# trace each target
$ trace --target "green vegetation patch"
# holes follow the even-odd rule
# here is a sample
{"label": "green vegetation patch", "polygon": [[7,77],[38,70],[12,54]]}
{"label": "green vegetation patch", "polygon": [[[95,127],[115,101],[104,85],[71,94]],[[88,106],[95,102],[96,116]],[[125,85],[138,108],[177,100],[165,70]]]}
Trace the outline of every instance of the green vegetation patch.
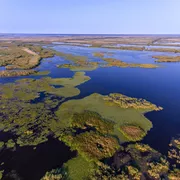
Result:
{"label": "green vegetation patch", "polygon": [[113,105],[117,105],[121,107],[121,108],[125,108],[126,109],[131,108],[139,110],[145,110],[150,111],[148,110],[153,110],[157,111],[162,110],[162,107],[158,107],[154,104],[152,104],[152,103],[140,98],[141,99],[129,97],[118,93],[111,93],[113,94],[109,94],[109,95],[104,97],[103,99],[106,101],[107,101],[108,105],[113,106]]}
{"label": "green vegetation patch", "polygon": [[33,52],[29,49],[25,49],[22,47],[17,46],[13,45],[15,46],[10,46],[9,48],[5,49],[0,49],[0,66],[6,66],[6,69],[10,70],[15,69],[22,69],[26,70],[27,69],[31,69],[39,65],[40,61],[42,57],[34,52]]}
{"label": "green vegetation patch", "polygon": [[178,165],[179,164],[180,166],[180,138],[176,138],[175,140],[174,137],[171,141],[171,144],[170,142],[169,147],[170,147],[168,153],[168,158],[170,158],[174,163]]}
{"label": "green vegetation patch", "polygon": [[[55,51],[43,48],[40,46],[36,46],[32,44],[21,44],[17,45],[15,42],[7,44],[7,48],[0,48],[0,66],[6,66],[6,70],[0,72],[0,77],[4,77],[23,76],[33,74],[37,73],[36,72],[35,70],[29,70],[32,69],[39,65],[42,58],[52,57],[54,56],[56,52]],[[1,47],[1,43],[0,45]]]}
{"label": "green vegetation patch", "polygon": [[40,179],[43,180],[62,180],[63,179],[63,175],[61,174],[61,170],[57,168],[58,169],[54,169],[50,171],[46,172],[47,173],[43,176],[44,177]]}
{"label": "green vegetation patch", "polygon": [[4,143],[5,144],[3,141],[0,141],[0,148],[4,147]]}
{"label": "green vegetation patch", "polygon": [[45,75],[49,75],[50,73],[50,71],[38,71],[38,72],[34,74],[34,75],[38,76],[36,75],[40,76]]}
{"label": "green vegetation patch", "polygon": [[98,63],[94,62],[89,62],[85,65],[73,64],[67,64],[57,65],[58,68],[67,68],[71,70],[72,71],[92,71],[98,68]]}
{"label": "green vegetation patch", "polygon": [[63,166],[64,171],[66,172],[65,179],[69,180],[73,180],[88,179],[94,172],[96,168],[95,164],[92,162],[88,161],[81,156],[77,156],[77,157],[70,160],[66,163]]}
{"label": "green vegetation patch", "polygon": [[[1,97],[0,106],[0,127],[5,131],[11,131],[18,136],[17,138],[17,142],[20,146],[29,145],[36,145],[45,141],[47,141],[47,135],[54,130],[54,123],[61,119],[54,114],[54,109],[58,107],[61,102],[67,97],[77,96],[80,92],[79,89],[74,87],[91,79],[82,72],[75,74],[73,78],[58,78],[54,79],[49,77],[38,79],[23,79],[19,80],[14,83],[0,84],[0,99]],[[54,85],[61,85],[62,87],[55,88]],[[62,128],[57,130],[60,134]],[[9,140],[7,144],[11,144]]]}
{"label": "green vegetation patch", "polygon": [[8,140],[7,144],[6,142],[6,147],[9,148],[14,148],[16,144],[15,143],[11,138],[10,140]]}
{"label": "green vegetation patch", "polygon": [[178,180],[180,176],[180,169],[175,168],[175,169],[172,170],[168,175],[169,180]]}
{"label": "green vegetation patch", "polygon": [[138,143],[134,144],[131,144],[126,147],[125,150],[126,153],[130,154],[131,159],[131,163],[136,164],[136,167],[142,172],[147,172],[148,170],[153,171],[153,167],[151,163],[158,164],[164,164],[166,161],[161,154],[153,149],[149,146],[144,144]]}
{"label": "green vegetation patch", "polygon": [[0,170],[0,180],[3,176],[4,170]]}
{"label": "green vegetation patch", "polygon": [[86,132],[75,136],[68,135],[61,138],[67,145],[71,147],[71,149],[79,151],[78,152],[78,153],[88,160],[93,161],[93,160],[96,161],[97,159],[101,159],[105,158],[110,157],[114,154],[119,147],[118,141],[115,138],[98,134],[99,133],[91,132]]}
{"label": "green vegetation patch", "polygon": [[154,64],[145,64],[131,63],[127,63],[117,59],[113,58],[102,58],[102,60],[103,60],[107,63],[100,66],[103,67],[115,67],[113,66],[118,67],[129,67],[136,68],[134,67],[147,68],[157,68],[158,66]]}
{"label": "green vegetation patch", "polygon": [[102,118],[98,113],[89,111],[85,111],[82,113],[75,113],[72,118],[72,126],[76,128],[87,129],[89,127],[93,127],[99,132],[103,134],[108,134],[112,132],[113,130],[114,123],[110,122],[107,120],[102,119]]}
{"label": "green vegetation patch", "polygon": [[169,170],[169,165],[168,161],[164,160],[166,159],[160,158],[160,161],[158,162],[153,162],[155,161],[147,163],[148,167],[148,171],[147,172],[150,177],[156,179],[161,179],[161,177],[163,174],[167,174],[167,173]]}
{"label": "green vegetation patch", "polygon": [[64,59],[72,61],[77,64],[82,64],[80,65],[85,64],[87,63],[87,57],[85,56],[80,56],[66,53],[62,52],[56,52],[56,55],[64,58]]}
{"label": "green vegetation patch", "polygon": [[94,55],[92,56],[99,57],[104,57],[105,54],[101,52],[96,52],[92,54]]}
{"label": "green vegetation patch", "polygon": [[157,59],[154,61],[160,63],[165,62],[180,62],[180,56],[153,56],[153,58]]}
{"label": "green vegetation patch", "polygon": [[[80,60],[76,59],[77,56],[68,54],[71,58],[65,58],[65,56],[66,55],[61,56],[64,57],[64,58],[69,60],[74,59],[73,62],[73,63],[64,64],[56,66],[59,68],[67,68],[73,71],[91,71],[97,69],[99,67],[132,67],[149,68],[157,68],[158,66],[154,64],[143,64],[131,63],[127,63],[117,59],[113,58],[107,58],[103,57],[105,56],[105,53],[100,52],[96,52],[92,54],[94,55],[92,56],[98,57],[105,61],[107,63],[101,62],[102,63],[96,62],[91,62],[87,61],[87,59],[81,57]],[[61,53],[60,52],[60,57],[61,55]],[[106,54],[109,55],[107,52]]]}
{"label": "green vegetation patch", "polygon": [[[142,115],[144,113],[149,111],[156,110],[158,107],[148,102],[146,103],[144,107],[143,105],[140,106],[140,101],[144,102],[144,101],[136,99],[137,103],[138,101],[138,106],[142,108],[132,108],[135,106],[130,106],[129,108],[116,102],[110,101],[109,103],[109,97],[111,101],[111,97],[117,96],[117,94],[108,96],[104,96],[99,94],[93,94],[89,96],[82,99],[76,100],[71,100],[66,102],[62,104],[58,110],[56,111],[56,115],[62,119],[56,123],[56,127],[60,126],[65,128],[72,127],[72,123],[74,123],[73,116],[76,113],[82,113],[85,111],[89,111],[96,112],[103,118],[101,119],[106,119],[114,124],[114,129],[111,135],[115,135],[119,138],[121,142],[128,141],[130,140],[128,138],[124,136],[122,132],[120,132],[119,128],[125,125],[129,124],[133,125],[142,129],[145,134],[151,129],[152,125],[152,123]],[[123,97],[124,96],[119,94],[118,97]],[[133,102],[135,101],[134,99]]]}
{"label": "green vegetation patch", "polygon": [[[39,97],[39,92],[44,92],[64,97],[70,97],[78,95],[80,93],[79,89],[75,88],[75,86],[77,86],[89,80],[91,78],[87,76],[86,77],[84,72],[77,72],[73,77],[73,78],[54,78],[47,77],[35,80],[36,79],[25,79],[19,80],[14,83],[5,84],[0,86],[1,93],[0,94],[1,97],[6,99],[10,99],[17,98],[21,100],[30,100]],[[55,85],[61,85],[65,87],[60,88],[56,88],[52,86]]]}
{"label": "green vegetation patch", "polygon": [[27,76],[32,74],[36,74],[37,71],[33,70],[2,70],[4,71],[0,71],[0,77],[10,77],[23,76]]}
{"label": "green vegetation patch", "polygon": [[[145,179],[161,179],[166,178],[169,172],[169,164],[165,158],[159,153],[147,145],[137,143],[139,144],[131,144],[126,147],[120,149],[113,158],[114,159],[113,164],[118,166],[115,168],[106,164],[102,162],[97,162],[98,167],[96,169],[94,173],[90,178],[91,179],[99,180],[110,179],[116,180],[121,179],[127,180],[130,179],[138,180]],[[176,170],[173,172],[171,172],[173,177],[177,174],[178,176],[178,171]]]}
{"label": "green vegetation patch", "polygon": [[[58,119],[54,115],[51,109],[55,108],[58,104],[58,103],[62,101],[55,100],[52,98],[48,98],[46,97],[43,102],[44,103],[34,103],[32,104],[28,102],[10,99],[11,100],[5,99],[1,100],[0,105],[1,116],[0,117],[0,124],[4,131],[10,131],[18,136],[17,138],[17,142],[20,146],[29,145],[36,145],[43,142],[47,140],[46,136],[50,133],[49,126],[50,125],[52,119],[52,121]],[[14,142],[9,140],[7,144],[6,142],[7,147],[11,147],[12,143],[14,147]]]}

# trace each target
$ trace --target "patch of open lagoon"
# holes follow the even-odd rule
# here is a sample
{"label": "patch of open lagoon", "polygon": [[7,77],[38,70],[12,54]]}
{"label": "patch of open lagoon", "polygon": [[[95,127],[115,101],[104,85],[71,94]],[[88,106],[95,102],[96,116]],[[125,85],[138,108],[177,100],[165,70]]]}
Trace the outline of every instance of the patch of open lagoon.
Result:
{"label": "patch of open lagoon", "polygon": [[[4,162],[2,168],[5,169],[4,176],[3,180],[19,179],[30,180],[39,180],[43,177],[46,172],[56,168],[60,167],[66,162],[70,159],[76,156],[76,152],[75,151],[71,152],[69,147],[68,147],[63,143],[58,140],[51,137],[48,138],[50,139],[46,142],[38,145],[35,149],[31,146],[19,147],[16,148],[16,151],[12,151],[8,150],[1,152],[0,157],[0,162]],[[16,174],[16,177],[12,178],[12,169],[14,174]]]}
{"label": "patch of open lagoon", "polygon": [[0,72],[1,71],[6,69],[5,66],[1,66],[0,68]]}

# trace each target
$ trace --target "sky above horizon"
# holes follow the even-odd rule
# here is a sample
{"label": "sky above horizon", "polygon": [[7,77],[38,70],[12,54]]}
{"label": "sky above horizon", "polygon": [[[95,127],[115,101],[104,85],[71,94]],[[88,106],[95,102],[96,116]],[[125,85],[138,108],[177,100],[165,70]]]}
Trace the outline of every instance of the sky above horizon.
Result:
{"label": "sky above horizon", "polygon": [[180,34],[180,25],[179,21],[180,15],[180,0],[64,0],[0,0],[0,33],[41,33],[78,34]]}

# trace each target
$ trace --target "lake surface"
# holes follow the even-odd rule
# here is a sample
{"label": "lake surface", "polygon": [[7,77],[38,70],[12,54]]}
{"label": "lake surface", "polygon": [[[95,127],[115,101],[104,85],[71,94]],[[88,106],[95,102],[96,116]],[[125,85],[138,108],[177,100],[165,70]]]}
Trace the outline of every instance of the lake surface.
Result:
{"label": "lake surface", "polygon": [[[82,93],[74,98],[82,98],[96,92],[105,95],[112,93],[121,93],[132,97],[143,98],[155,104],[164,108],[162,111],[156,112],[150,112],[144,115],[153,123],[153,127],[148,134],[141,142],[151,145],[150,146],[164,154],[167,154],[168,146],[172,137],[177,136],[180,132],[180,63],[159,63],[160,67],[155,69],[133,68],[119,68],[115,67],[103,68],[99,68],[93,71],[87,71],[86,74],[92,79],[78,87]],[[97,48],[91,48],[75,46],[59,45],[49,46],[58,51],[78,55],[87,56],[90,61],[101,61],[101,58],[95,57],[93,56],[93,52],[108,52],[114,54],[111,56],[106,55],[120,60],[131,63],[156,63],[152,57],[154,55],[175,55],[175,53],[139,51],[126,51]],[[56,65],[67,63],[65,59],[56,56],[52,58],[43,59],[39,67],[35,69],[42,71],[48,70],[52,72],[48,75],[53,78],[66,77],[72,77],[74,73],[68,69],[61,69],[56,67]],[[58,148],[59,152],[62,155],[57,157],[59,161],[62,156],[64,148],[69,154],[61,163],[66,161],[73,156],[64,144],[60,144],[56,147],[51,144],[58,145],[51,139],[43,146],[48,147],[48,143],[55,148]],[[40,78],[44,76],[32,76],[0,78],[0,83],[6,83],[13,82],[16,80],[26,78]],[[20,156],[15,153],[20,153],[22,149],[20,148],[11,156],[15,155],[15,161],[6,161],[14,168]],[[56,168],[56,165],[60,165],[55,163],[55,167],[51,164],[48,166],[45,161],[46,166],[38,175],[39,178],[43,172],[52,168]],[[53,151],[47,150],[42,158],[48,158],[50,161],[51,155],[54,159]],[[36,157],[35,155],[33,156],[34,151],[30,150],[24,150],[22,154],[27,153],[31,156]],[[45,151],[43,148],[37,152]],[[32,164],[37,163],[32,160]]]}

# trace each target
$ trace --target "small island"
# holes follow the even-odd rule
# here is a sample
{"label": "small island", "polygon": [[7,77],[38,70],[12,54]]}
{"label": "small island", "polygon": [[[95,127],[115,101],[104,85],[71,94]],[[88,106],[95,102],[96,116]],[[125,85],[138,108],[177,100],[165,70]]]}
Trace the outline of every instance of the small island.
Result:
{"label": "small island", "polygon": [[153,58],[158,59],[154,61],[160,63],[166,62],[170,62],[168,63],[173,62],[180,62],[180,56],[153,56]]}

